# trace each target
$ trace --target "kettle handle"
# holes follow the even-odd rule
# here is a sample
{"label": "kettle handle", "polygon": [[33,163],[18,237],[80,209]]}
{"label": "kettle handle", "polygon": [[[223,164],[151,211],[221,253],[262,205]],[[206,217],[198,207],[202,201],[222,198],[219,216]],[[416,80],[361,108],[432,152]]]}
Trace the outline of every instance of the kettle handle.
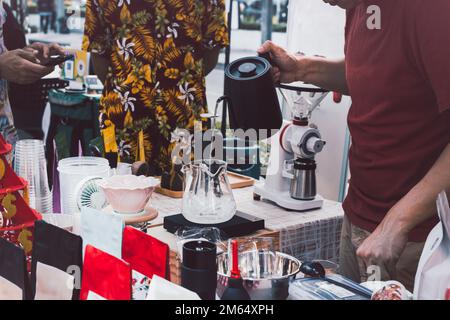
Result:
{"label": "kettle handle", "polygon": [[[223,113],[221,114],[225,115],[225,111],[226,112],[228,108],[228,110],[232,110],[233,103],[230,97],[226,95],[222,95],[224,96],[219,97],[216,102],[215,110],[214,115],[216,119],[217,115],[217,114],[220,103],[226,102],[228,104],[223,104]],[[222,121],[221,132],[224,138],[226,135],[226,124],[227,120],[226,117],[222,117]]]}
{"label": "kettle handle", "polygon": [[216,102],[214,114],[215,117],[217,117],[217,114],[220,103],[221,103],[225,101],[230,105],[232,105],[232,101],[231,98],[225,95],[224,95],[220,97],[216,100]]}

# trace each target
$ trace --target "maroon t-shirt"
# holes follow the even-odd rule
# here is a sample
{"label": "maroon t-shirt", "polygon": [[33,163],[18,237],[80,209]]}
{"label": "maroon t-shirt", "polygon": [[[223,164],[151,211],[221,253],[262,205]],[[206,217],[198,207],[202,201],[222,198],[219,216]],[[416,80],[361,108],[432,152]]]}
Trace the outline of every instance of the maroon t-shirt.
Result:
{"label": "maroon t-shirt", "polygon": [[[348,195],[344,203],[344,209],[352,224],[372,232],[393,206],[403,197],[426,175],[450,141],[450,0],[373,0],[364,2],[347,13],[346,40],[346,64],[347,80],[353,103],[348,118],[352,139],[350,158],[351,181]],[[417,227],[410,235],[410,241],[423,241],[437,221],[437,217]],[[381,29],[371,29],[367,25],[376,26],[371,5],[379,6]]]}

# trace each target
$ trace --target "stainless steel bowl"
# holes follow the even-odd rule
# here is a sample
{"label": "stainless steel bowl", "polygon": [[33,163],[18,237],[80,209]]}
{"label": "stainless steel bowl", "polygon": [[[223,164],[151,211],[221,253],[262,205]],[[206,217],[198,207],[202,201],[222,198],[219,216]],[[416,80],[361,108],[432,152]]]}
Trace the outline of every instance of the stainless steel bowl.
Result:
{"label": "stainless steel bowl", "polygon": [[[249,294],[252,300],[286,300],[289,294],[289,286],[291,282],[299,272],[301,263],[300,261],[286,254],[263,250],[265,251],[251,251],[245,252],[239,255],[239,265],[245,288]],[[217,294],[220,299],[226,288],[231,270],[231,265],[229,261],[227,253],[221,253],[217,259],[218,265]]]}

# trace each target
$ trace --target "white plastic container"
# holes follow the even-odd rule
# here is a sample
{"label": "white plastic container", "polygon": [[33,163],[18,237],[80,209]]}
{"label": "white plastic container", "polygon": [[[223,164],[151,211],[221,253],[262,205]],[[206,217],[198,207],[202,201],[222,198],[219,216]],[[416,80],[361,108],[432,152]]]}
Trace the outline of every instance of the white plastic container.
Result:
{"label": "white plastic container", "polygon": [[84,179],[91,176],[95,176],[105,178],[109,177],[110,171],[109,163],[107,159],[96,157],[77,157],[73,158],[67,158],[59,161],[58,166],[60,189],[60,196],[61,210],[63,214],[73,214],[79,212],[77,205],[76,192],[77,185]]}

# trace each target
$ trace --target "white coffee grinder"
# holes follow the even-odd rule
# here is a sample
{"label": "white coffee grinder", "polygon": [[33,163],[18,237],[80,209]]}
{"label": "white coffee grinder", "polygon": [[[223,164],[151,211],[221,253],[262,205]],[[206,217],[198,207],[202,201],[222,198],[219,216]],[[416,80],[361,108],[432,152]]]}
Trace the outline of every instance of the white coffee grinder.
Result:
{"label": "white coffee grinder", "polygon": [[326,91],[315,88],[297,88],[287,94],[283,88],[293,90],[287,86],[281,86],[280,90],[290,110],[292,121],[284,121],[281,130],[275,135],[271,137],[271,150],[268,169],[265,181],[256,184],[254,190],[255,200],[265,199],[273,202],[283,208],[296,211],[306,211],[321,208],[323,204],[323,198],[317,194],[316,179],[316,167],[315,156],[322,151],[326,143],[323,139],[319,130],[311,121],[312,112],[317,108],[327,95]]}

